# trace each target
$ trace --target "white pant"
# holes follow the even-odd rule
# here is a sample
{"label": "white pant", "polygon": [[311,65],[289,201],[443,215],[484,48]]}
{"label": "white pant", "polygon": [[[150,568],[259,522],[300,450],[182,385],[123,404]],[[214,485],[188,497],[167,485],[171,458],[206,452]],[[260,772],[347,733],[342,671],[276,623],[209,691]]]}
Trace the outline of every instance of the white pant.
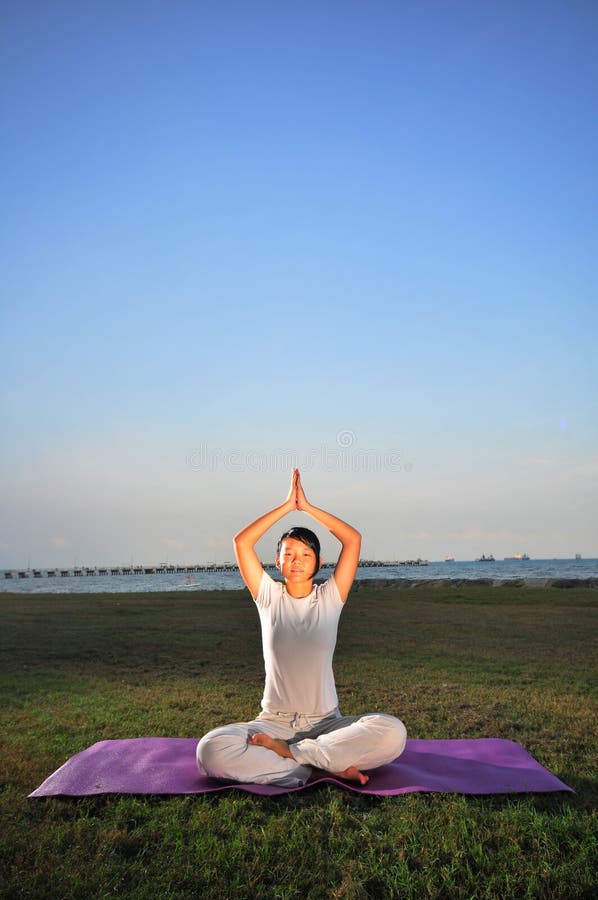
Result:
{"label": "white pant", "polygon": [[[312,767],[335,773],[341,772],[352,765],[361,770],[370,770],[393,761],[403,752],[406,741],[406,728],[400,720],[390,715],[376,713],[343,717],[337,709],[323,717],[313,717],[296,714],[263,712],[257,719],[250,722],[230,724],[213,730],[202,737],[197,747],[197,764],[201,773],[212,777],[246,783],[275,784],[287,787],[298,787],[308,780]],[[294,759],[283,758],[270,749],[249,743],[249,738],[255,733],[264,733],[273,738],[287,741]]]}

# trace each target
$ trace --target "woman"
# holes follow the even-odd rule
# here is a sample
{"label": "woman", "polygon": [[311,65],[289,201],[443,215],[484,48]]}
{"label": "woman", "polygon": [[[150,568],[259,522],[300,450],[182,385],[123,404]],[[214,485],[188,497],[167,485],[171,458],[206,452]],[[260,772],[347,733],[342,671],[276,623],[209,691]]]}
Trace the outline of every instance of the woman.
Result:
{"label": "woman", "polygon": [[[343,717],[339,711],[332,666],[338,621],[353,582],[359,559],[361,536],[352,526],[308,502],[302,486],[299,471],[295,468],[286,502],[258,518],[235,536],[234,545],[240,573],[257,606],[260,617],[266,677],[261,713],[255,721],[228,725],[209,732],[198,742],[197,763],[202,774],[221,779],[296,787],[304,784],[316,768],[365,785],[369,777],[365,772],[392,761],[404,751],[407,733],[401,720],[381,713]],[[256,542],[279,520],[296,509],[304,512],[328,529],[343,545],[333,574],[324,584],[314,585],[312,581],[321,564],[318,536],[306,528],[293,528],[280,538],[275,562],[285,582],[274,581],[264,570],[254,549]]]}

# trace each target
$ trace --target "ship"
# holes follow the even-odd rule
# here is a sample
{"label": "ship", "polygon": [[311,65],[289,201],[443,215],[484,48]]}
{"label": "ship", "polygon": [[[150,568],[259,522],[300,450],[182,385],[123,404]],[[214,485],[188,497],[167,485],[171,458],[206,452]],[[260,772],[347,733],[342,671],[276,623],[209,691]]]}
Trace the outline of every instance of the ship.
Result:
{"label": "ship", "polygon": [[526,552],[522,554],[517,554],[513,556],[508,557],[504,557],[504,561],[528,561],[530,558]]}
{"label": "ship", "polygon": [[495,560],[494,556],[492,554],[488,555],[482,554],[482,556],[478,557],[475,562],[494,562]]}

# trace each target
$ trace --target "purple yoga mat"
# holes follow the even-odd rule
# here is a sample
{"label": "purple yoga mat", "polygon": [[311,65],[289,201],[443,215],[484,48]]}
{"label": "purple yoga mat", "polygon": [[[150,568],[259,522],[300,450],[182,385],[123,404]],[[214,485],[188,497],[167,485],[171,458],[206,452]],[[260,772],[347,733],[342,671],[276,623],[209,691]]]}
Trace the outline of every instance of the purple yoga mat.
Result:
{"label": "purple yoga mat", "polygon": [[[329,781],[358,793],[373,795],[393,795],[421,791],[452,792],[470,794],[487,794],[521,792],[573,791],[541,765],[520,745],[509,740],[485,738],[449,740],[408,740],[405,751],[397,760],[372,772],[368,784],[363,787],[357,783],[342,781],[331,776],[321,776],[303,787]],[[143,794],[192,794],[217,791],[233,788],[261,795],[276,795],[305,788],[286,788],[278,786],[224,782],[202,776],[197,769],[195,755],[197,739],[155,737],[101,741],[73,756],[31,793],[29,797],[66,796],[86,796],[107,793]]]}

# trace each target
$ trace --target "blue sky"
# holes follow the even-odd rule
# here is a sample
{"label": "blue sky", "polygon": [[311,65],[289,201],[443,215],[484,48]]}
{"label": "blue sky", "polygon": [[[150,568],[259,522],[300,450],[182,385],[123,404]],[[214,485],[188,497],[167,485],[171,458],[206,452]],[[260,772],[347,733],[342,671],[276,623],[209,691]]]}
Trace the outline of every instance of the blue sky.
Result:
{"label": "blue sky", "polygon": [[[307,497],[361,528],[366,556],[392,558],[494,555],[598,556],[596,370],[598,9],[594,2],[196,3],[3,2],[0,33],[2,227],[0,238],[2,317],[0,567],[231,559],[230,537],[242,524],[285,499],[290,457],[303,465]],[[271,540],[259,547],[269,559]]]}

